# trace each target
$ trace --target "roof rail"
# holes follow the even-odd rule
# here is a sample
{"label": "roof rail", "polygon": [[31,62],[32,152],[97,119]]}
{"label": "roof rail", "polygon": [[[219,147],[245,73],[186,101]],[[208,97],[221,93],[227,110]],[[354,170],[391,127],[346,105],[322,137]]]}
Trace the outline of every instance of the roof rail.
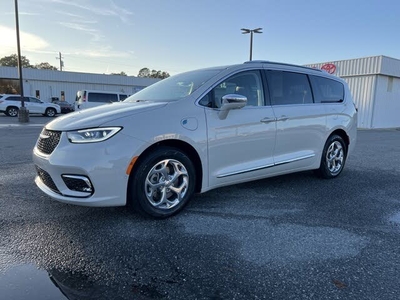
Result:
{"label": "roof rail", "polygon": [[322,72],[322,70],[314,68],[303,66],[292,64],[276,62],[269,61],[263,60],[251,60],[253,61],[248,61],[244,62],[245,64],[258,63],[263,63],[268,64],[279,65],[295,67],[311,70]]}

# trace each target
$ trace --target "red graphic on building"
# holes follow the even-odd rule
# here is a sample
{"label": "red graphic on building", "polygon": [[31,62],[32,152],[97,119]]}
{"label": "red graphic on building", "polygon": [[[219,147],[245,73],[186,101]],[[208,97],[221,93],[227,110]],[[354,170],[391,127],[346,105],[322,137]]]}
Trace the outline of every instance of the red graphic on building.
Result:
{"label": "red graphic on building", "polygon": [[330,63],[326,64],[324,64],[321,68],[321,70],[325,70],[326,72],[330,74],[334,74],[336,71],[336,66],[334,64]]}

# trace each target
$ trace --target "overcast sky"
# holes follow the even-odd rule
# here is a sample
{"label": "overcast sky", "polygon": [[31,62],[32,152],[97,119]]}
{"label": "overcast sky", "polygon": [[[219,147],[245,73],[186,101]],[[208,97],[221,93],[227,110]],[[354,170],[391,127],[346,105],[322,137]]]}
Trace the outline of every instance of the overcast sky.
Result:
{"label": "overcast sky", "polygon": [[[137,75],[139,69],[146,67],[174,74],[193,69],[211,66],[241,63],[249,59],[250,35],[241,34],[240,28],[263,28],[263,34],[254,34],[253,47],[253,59],[259,59],[299,64],[305,64],[379,55],[384,55],[400,59],[400,1],[396,0],[246,0],[39,0],[19,0],[19,11],[22,51],[32,64],[47,62],[59,68],[58,52],[62,53],[66,71],[100,73],[125,72],[129,75]],[[14,0],[0,0],[0,57],[16,53]]]}

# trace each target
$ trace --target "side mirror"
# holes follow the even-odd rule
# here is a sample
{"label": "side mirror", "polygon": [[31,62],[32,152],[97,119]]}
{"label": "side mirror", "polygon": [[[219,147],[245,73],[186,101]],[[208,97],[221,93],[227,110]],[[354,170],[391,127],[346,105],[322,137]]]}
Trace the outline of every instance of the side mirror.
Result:
{"label": "side mirror", "polygon": [[227,94],[222,97],[221,106],[219,110],[219,118],[222,120],[226,118],[228,114],[228,112],[232,109],[240,109],[247,105],[247,97],[237,94]]}

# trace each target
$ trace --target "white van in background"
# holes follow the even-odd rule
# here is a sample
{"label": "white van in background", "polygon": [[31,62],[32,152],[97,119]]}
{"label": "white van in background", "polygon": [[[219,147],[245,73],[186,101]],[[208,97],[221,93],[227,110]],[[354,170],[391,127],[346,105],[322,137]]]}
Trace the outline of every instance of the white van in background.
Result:
{"label": "white van in background", "polygon": [[97,106],[109,103],[121,101],[125,100],[125,99],[131,95],[124,93],[115,92],[111,91],[89,90],[78,90],[75,101],[75,110],[79,110]]}

